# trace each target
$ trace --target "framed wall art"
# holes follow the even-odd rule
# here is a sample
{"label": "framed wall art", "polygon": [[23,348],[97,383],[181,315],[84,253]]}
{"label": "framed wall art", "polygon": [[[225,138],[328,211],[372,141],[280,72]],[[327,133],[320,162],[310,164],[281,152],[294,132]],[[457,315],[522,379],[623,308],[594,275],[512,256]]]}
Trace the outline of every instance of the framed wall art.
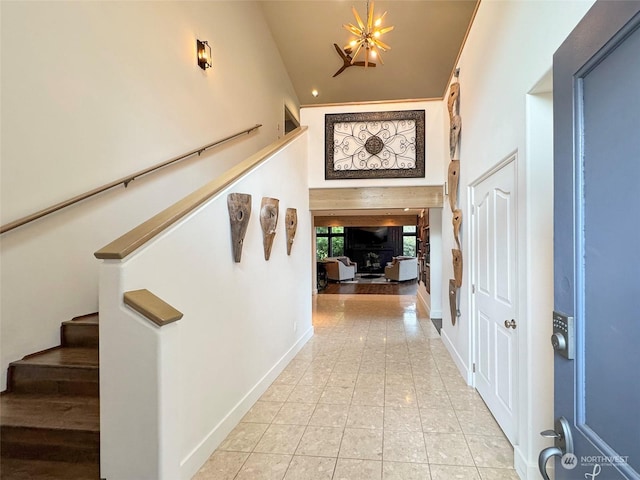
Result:
{"label": "framed wall art", "polygon": [[409,110],[407,111],[372,112],[337,114],[325,114],[325,179],[411,178],[425,176],[425,110]]}

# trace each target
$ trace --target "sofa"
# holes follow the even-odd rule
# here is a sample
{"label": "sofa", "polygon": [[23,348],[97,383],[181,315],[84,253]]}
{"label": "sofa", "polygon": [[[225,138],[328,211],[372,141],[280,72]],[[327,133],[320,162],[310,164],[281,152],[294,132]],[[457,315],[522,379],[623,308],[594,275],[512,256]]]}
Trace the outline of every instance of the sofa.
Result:
{"label": "sofa", "polygon": [[325,269],[327,273],[327,278],[330,280],[339,281],[356,279],[355,278],[357,271],[357,265],[345,256],[340,256],[338,257],[328,257],[324,259]]}
{"label": "sofa", "polygon": [[399,256],[393,258],[391,263],[386,265],[384,273],[387,280],[404,281],[417,279],[418,275],[418,259],[415,257]]}

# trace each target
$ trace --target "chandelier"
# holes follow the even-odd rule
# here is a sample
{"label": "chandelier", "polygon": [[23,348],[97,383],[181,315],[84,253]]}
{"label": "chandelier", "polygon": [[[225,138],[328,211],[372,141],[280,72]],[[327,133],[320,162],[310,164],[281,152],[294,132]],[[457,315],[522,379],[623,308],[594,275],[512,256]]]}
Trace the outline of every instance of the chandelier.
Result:
{"label": "chandelier", "polygon": [[344,47],[345,52],[349,53],[354,52],[352,56],[351,64],[353,64],[361,51],[364,51],[364,63],[367,68],[370,58],[373,60],[378,59],[384,64],[380,52],[389,50],[390,46],[381,41],[380,37],[384,34],[394,29],[394,26],[381,28],[382,21],[386,14],[386,11],[374,21],[374,1],[367,0],[366,19],[366,25],[362,20],[354,6],[352,9],[357,25],[349,24],[342,27],[357,37]]}

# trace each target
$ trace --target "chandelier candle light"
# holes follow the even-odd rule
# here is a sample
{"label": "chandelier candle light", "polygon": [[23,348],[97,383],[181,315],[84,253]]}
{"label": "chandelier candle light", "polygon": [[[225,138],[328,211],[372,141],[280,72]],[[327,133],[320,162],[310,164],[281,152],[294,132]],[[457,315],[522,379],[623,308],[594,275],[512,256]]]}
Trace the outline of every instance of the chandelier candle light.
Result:
{"label": "chandelier candle light", "polygon": [[354,6],[352,9],[357,25],[349,24],[343,25],[346,30],[357,37],[344,47],[345,51],[349,50],[355,52],[352,57],[351,64],[353,64],[362,49],[364,49],[365,63],[365,67],[368,67],[370,55],[373,61],[377,58],[384,64],[380,52],[390,50],[390,46],[381,41],[380,37],[384,34],[394,29],[394,26],[381,28],[382,21],[386,14],[386,11],[374,21],[374,1],[367,0],[367,20],[365,25]]}

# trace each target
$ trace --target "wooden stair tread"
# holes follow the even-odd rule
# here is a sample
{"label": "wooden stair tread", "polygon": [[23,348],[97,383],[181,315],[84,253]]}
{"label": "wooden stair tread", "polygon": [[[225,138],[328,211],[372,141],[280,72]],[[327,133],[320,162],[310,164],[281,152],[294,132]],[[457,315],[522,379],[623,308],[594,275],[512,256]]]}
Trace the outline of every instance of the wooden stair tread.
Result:
{"label": "wooden stair tread", "polygon": [[8,393],[0,396],[0,424],[4,427],[17,427],[62,430],[79,430],[93,432],[99,432],[100,421],[99,410],[99,398],[86,396],[45,395],[41,394],[20,394]]}
{"label": "wooden stair tread", "polygon": [[30,365],[53,366],[98,368],[99,364],[99,352],[97,348],[75,347],[58,347],[42,352],[26,356],[21,360],[11,363],[11,365]]}
{"label": "wooden stair tread", "polygon": [[98,313],[91,314],[73,318],[73,319],[62,322],[62,325],[99,325],[99,317]]}
{"label": "wooden stair tread", "polygon": [[0,470],[3,480],[95,480],[99,479],[99,465],[96,463],[78,463],[51,461],[28,460],[9,458],[2,458],[0,461]]}

